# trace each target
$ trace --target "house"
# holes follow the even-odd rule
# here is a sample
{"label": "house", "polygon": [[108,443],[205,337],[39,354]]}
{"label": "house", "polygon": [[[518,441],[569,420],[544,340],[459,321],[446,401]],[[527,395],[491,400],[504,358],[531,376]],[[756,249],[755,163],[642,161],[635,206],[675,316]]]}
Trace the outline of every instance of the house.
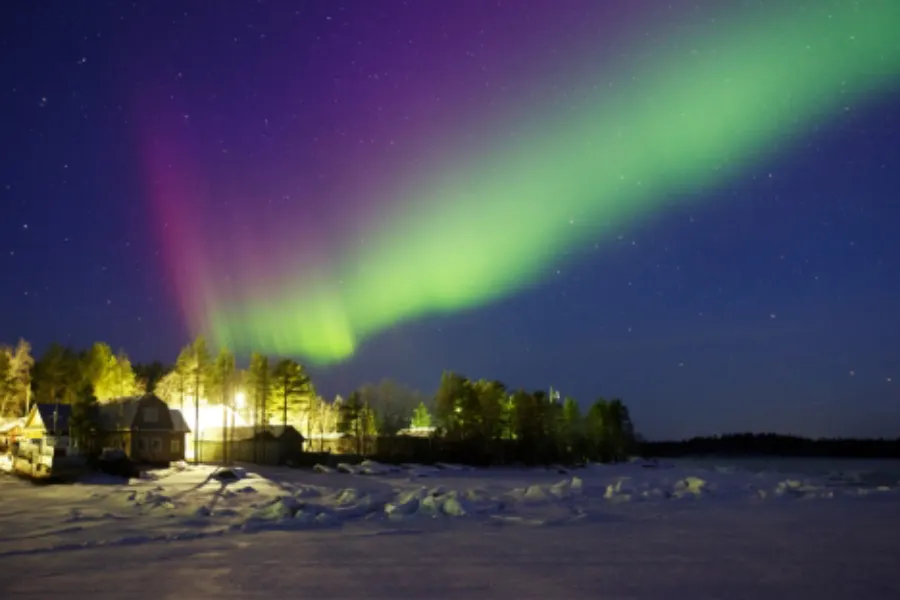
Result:
{"label": "house", "polygon": [[282,444],[283,448],[289,452],[300,451],[304,450],[305,437],[294,427],[290,425],[284,426],[279,425],[269,426],[268,430],[274,438]]}
{"label": "house", "polygon": [[16,439],[22,435],[25,418],[21,418],[19,419],[13,419],[0,424],[0,454],[6,452],[11,444],[16,441]]}
{"label": "house", "polygon": [[83,473],[85,462],[84,457],[71,445],[70,428],[72,417],[72,406],[63,404],[34,404],[24,419],[20,434],[10,446],[13,457],[13,467],[15,471],[28,477],[41,478],[63,478]]}
{"label": "house", "polygon": [[48,437],[57,439],[57,445],[68,445],[69,425],[72,412],[71,405],[51,403],[44,404],[34,404],[25,418],[21,430],[21,437],[30,440],[41,440]]}
{"label": "house", "polygon": [[120,449],[131,461],[152,464],[165,464],[185,459],[185,438],[189,431],[184,418],[180,411],[171,409],[158,397],[152,394],[139,397],[121,398],[98,407],[98,424],[103,448]]}
{"label": "house", "polygon": [[203,439],[199,443],[199,461],[204,462],[219,462],[223,460],[235,462],[250,462],[260,464],[291,464],[297,461],[303,452],[305,438],[294,426],[269,426],[264,429],[258,429],[251,426],[228,428],[215,427],[205,429]]}
{"label": "house", "polygon": [[304,449],[305,438],[297,429],[290,425],[284,426],[279,425],[270,427],[257,435],[265,439],[272,439],[277,443],[279,451],[279,463],[285,464],[292,464],[299,459]]}

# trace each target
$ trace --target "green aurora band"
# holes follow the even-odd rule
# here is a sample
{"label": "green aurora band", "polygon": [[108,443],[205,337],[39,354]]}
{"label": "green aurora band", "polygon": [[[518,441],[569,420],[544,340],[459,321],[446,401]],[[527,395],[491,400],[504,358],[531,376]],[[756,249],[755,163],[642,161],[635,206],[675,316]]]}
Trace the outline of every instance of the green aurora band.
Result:
{"label": "green aurora band", "polygon": [[566,252],[616,235],[642,216],[661,211],[677,197],[697,196],[754,165],[816,121],[871,93],[890,88],[900,72],[900,0],[850,2],[821,0],[802,8],[786,1],[781,9],[740,15],[710,32],[707,23],[672,34],[616,70],[618,78],[609,86],[609,74],[577,78],[581,85],[569,86],[577,105],[565,111],[545,110],[542,119],[511,119],[493,127],[493,142],[468,149],[455,163],[409,186],[381,222],[389,224],[369,234],[365,243],[349,249],[324,276],[283,283],[278,292],[213,311],[208,318],[210,339],[241,352],[252,349],[286,355],[299,355],[320,366],[351,357],[362,340],[405,320],[481,306],[541,280],[551,268],[555,270]]}

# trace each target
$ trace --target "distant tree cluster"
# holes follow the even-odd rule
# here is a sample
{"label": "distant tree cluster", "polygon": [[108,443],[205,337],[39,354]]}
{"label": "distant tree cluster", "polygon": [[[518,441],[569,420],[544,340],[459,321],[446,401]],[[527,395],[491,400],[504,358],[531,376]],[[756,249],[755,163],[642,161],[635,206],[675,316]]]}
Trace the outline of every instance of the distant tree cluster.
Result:
{"label": "distant tree cluster", "polygon": [[390,380],[384,380],[376,384],[367,384],[349,394],[346,399],[338,397],[334,404],[336,415],[337,432],[353,439],[353,450],[357,455],[370,454],[376,450],[375,442],[380,438],[392,438],[412,425],[417,414],[428,424],[420,426],[424,429],[430,429],[430,414],[426,404],[430,401],[419,392]]}
{"label": "distant tree cluster", "polygon": [[813,457],[900,458],[900,439],[871,439],[825,438],[813,439],[796,436],[770,433],[760,434],[742,433],[717,436],[697,437],[680,441],[644,442],[640,445],[641,455],[649,457],[718,456],[752,456]]}
{"label": "distant tree cluster", "polygon": [[596,399],[583,414],[577,400],[567,397],[560,403],[558,393],[543,391],[510,390],[501,382],[485,379],[474,381],[452,372],[444,372],[434,403],[434,419],[440,437],[480,450],[484,462],[507,462],[511,452],[519,462],[551,462],[614,461],[624,459],[633,448],[635,437],[634,427],[627,407],[620,399]]}

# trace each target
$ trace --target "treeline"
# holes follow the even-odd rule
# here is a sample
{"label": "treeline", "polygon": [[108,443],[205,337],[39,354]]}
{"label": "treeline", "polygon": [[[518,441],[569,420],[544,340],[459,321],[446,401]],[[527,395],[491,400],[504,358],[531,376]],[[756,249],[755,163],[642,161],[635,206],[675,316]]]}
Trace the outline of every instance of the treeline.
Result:
{"label": "treeline", "polygon": [[516,462],[537,463],[600,461],[624,460],[634,448],[635,432],[628,408],[620,399],[605,400],[601,398],[594,401],[584,413],[576,399],[567,397],[560,401],[560,395],[552,391],[509,390],[502,382],[481,379],[474,381],[452,372],[444,372],[434,402],[434,416],[441,438],[467,446],[475,457],[473,462],[508,462],[511,449]]}
{"label": "treeline", "polygon": [[[326,450],[325,439],[341,438],[350,442],[343,450],[360,455],[391,454],[395,460],[419,460],[417,455],[402,456],[404,446],[413,455],[427,447],[430,459],[441,460],[451,454],[455,460],[481,464],[513,462],[541,463],[621,460],[635,450],[634,426],[623,401],[598,399],[583,412],[574,398],[560,399],[559,393],[508,388],[503,383],[491,380],[472,380],[452,372],[444,372],[436,394],[430,397],[390,380],[365,385],[331,402],[319,396],[306,368],[293,359],[251,354],[247,370],[238,368],[233,354],[224,348],[213,353],[201,336],[183,348],[173,363],[132,364],[125,352],[115,352],[103,342],[81,351],[55,344],[35,361],[26,341],[15,347],[0,347],[0,416],[13,417],[24,415],[29,405],[36,402],[72,404],[75,415],[88,415],[92,404],[152,392],[197,423],[202,405],[226,405],[260,428],[273,424],[294,426],[309,440],[308,449]],[[397,443],[400,432],[419,436],[408,444]]]}
{"label": "treeline", "polygon": [[78,351],[54,343],[37,361],[32,357],[30,344],[22,339],[16,347],[0,346],[0,416],[23,416],[31,403],[57,402],[74,405],[85,393],[103,401],[113,398],[143,393],[145,386],[140,380],[127,356],[121,352],[116,355],[106,343],[96,343],[89,349]]}
{"label": "treeline", "polygon": [[[383,396],[373,406],[365,389],[350,394],[346,401],[338,401],[338,429],[355,441],[354,453],[394,462],[420,462],[441,461],[483,465],[516,463],[541,464],[624,460],[635,448],[635,433],[628,409],[622,401],[598,399],[583,413],[577,401],[571,397],[560,401],[559,394],[552,391],[510,390],[502,382],[491,380],[471,380],[462,375],[448,371],[443,374],[430,409],[422,400],[406,419],[401,412],[390,428],[385,427]],[[415,430],[429,430],[428,439],[406,437],[399,441],[394,434],[407,423]]]}
{"label": "treeline", "polygon": [[681,441],[646,442],[640,443],[640,454],[645,457],[673,458],[688,456],[753,456],[790,457],[867,458],[900,458],[900,439],[870,439],[824,438],[815,439],[770,433],[762,434],[741,433],[706,437],[696,437]]}

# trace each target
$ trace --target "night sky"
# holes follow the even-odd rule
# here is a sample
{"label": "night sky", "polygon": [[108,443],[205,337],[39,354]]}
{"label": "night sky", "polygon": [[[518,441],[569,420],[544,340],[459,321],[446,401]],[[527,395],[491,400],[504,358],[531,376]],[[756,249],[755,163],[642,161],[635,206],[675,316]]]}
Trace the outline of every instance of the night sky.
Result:
{"label": "night sky", "polygon": [[171,360],[197,332],[246,356],[251,349],[300,358],[327,397],[386,376],[432,392],[443,368],[529,388],[555,387],[587,404],[599,395],[623,397],[643,435],[653,438],[748,430],[821,435],[900,435],[900,36],[900,4],[889,0],[742,1],[574,0],[349,0],[161,2],[6,2],[0,10],[2,149],[0,164],[0,341],[27,338],[39,353],[54,340],[82,348],[99,339],[126,350],[134,361]]}

